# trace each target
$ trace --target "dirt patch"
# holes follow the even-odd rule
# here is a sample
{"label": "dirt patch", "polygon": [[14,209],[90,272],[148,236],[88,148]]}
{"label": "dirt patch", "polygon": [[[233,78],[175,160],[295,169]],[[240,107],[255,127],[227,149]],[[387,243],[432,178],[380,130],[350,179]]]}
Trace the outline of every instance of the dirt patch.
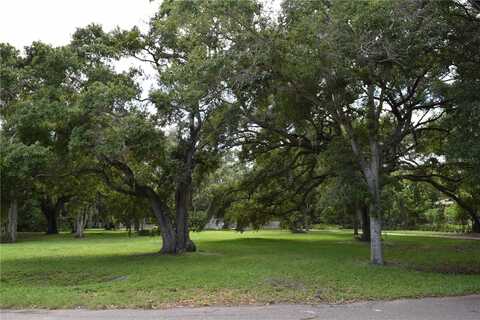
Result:
{"label": "dirt patch", "polygon": [[271,286],[277,289],[286,289],[301,290],[305,290],[306,288],[305,284],[302,282],[297,280],[286,278],[268,278],[264,280],[266,284]]}

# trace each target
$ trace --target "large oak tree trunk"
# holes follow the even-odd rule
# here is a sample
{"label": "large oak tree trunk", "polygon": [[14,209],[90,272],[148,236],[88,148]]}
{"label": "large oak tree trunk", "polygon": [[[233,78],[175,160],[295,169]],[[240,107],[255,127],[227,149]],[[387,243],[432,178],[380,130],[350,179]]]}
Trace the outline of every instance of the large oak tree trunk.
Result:
{"label": "large oak tree trunk", "polygon": [[195,245],[189,236],[188,206],[190,202],[190,186],[187,184],[180,184],[177,189],[175,198],[176,202],[176,237],[177,253],[190,252],[196,251]]}
{"label": "large oak tree trunk", "polygon": [[196,249],[194,244],[189,237],[188,216],[188,207],[190,199],[190,187],[178,184],[175,196],[175,214],[174,216],[163,199],[161,199],[155,191],[149,188],[143,188],[141,194],[149,199],[150,205],[155,216],[159,227],[162,239],[162,247],[159,253],[166,254],[177,254],[189,251],[195,251]]}
{"label": "large oak tree trunk", "polygon": [[192,180],[192,175],[195,165],[194,157],[195,151],[195,144],[197,140],[199,128],[195,127],[194,115],[193,112],[190,116],[190,137],[187,143],[186,140],[186,148],[183,157],[183,173],[180,177],[180,179],[177,184],[175,195],[176,225],[176,237],[177,253],[190,252],[196,251],[196,247],[189,235],[189,217],[188,210],[191,204]]}
{"label": "large oak tree trunk", "polygon": [[172,225],[168,216],[169,211],[160,199],[158,199],[156,195],[150,193],[149,198],[152,210],[157,220],[159,226],[162,239],[162,247],[159,253],[166,254],[174,254],[177,252],[176,247],[176,242],[175,233]]}

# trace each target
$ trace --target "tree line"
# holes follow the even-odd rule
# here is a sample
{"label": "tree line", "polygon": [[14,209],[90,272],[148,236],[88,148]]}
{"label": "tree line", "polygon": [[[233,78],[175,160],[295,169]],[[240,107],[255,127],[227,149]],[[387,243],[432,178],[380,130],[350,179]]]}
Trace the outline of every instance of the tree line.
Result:
{"label": "tree line", "polygon": [[[137,28],[107,32],[95,24],[77,30],[68,45],[56,47],[37,41],[21,51],[6,43],[0,44],[1,71],[1,149],[2,239],[14,242],[18,224],[35,221],[33,209],[43,213],[50,234],[58,232],[57,220],[60,215],[71,214],[72,228],[80,238],[86,221],[93,213],[105,222],[112,211],[128,226],[152,215],[159,227],[164,255],[197,250],[189,235],[199,211],[234,223],[239,230],[247,226],[259,227],[276,217],[298,232],[321,211],[360,226],[371,247],[371,263],[383,265],[382,224],[386,218],[402,221],[407,203],[414,209],[446,198],[455,203],[462,218],[471,221],[472,230],[480,233],[480,102],[480,7],[477,1],[328,1],[282,1],[280,12],[270,13],[257,0],[175,1],[164,0],[144,31]],[[132,64],[128,71],[118,71],[118,62]],[[18,208],[28,208],[22,222],[18,220]]]}

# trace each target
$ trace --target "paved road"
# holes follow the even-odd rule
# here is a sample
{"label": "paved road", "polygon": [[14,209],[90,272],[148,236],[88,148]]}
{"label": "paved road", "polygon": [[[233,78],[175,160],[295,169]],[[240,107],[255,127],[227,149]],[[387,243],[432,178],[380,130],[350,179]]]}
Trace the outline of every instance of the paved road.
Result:
{"label": "paved road", "polygon": [[374,320],[378,319],[387,320],[480,320],[480,295],[473,296],[442,298],[429,298],[414,300],[400,300],[384,302],[367,302],[342,305],[319,305],[315,306],[303,305],[284,305],[225,307],[177,308],[162,310],[101,310],[97,311],[85,310],[1,310],[0,315],[0,320],[89,320],[93,319],[106,320],[158,320],[162,319],[177,320],[191,320],[210,319],[217,320],[232,319],[237,320],[241,319],[250,320],[311,320],[315,319],[324,320]]}

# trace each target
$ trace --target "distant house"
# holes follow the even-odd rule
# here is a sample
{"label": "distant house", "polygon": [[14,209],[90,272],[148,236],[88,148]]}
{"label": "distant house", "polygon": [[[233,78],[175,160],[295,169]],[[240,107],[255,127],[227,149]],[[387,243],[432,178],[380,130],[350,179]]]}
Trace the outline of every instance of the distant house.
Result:
{"label": "distant house", "polygon": [[204,229],[207,230],[220,230],[223,228],[224,224],[223,219],[217,219],[212,217],[209,222],[205,225]]}
{"label": "distant house", "polygon": [[[223,219],[217,219],[212,217],[209,222],[205,225],[205,230],[219,230],[223,229],[224,225]],[[262,229],[280,229],[280,221],[276,220],[273,220],[263,226],[262,225]],[[229,226],[229,229],[235,229],[236,225],[237,224],[233,224]],[[250,228],[245,228],[248,229]]]}
{"label": "distant house", "polygon": [[446,198],[448,199],[443,199],[436,202],[435,203],[436,206],[444,206],[444,207],[452,205],[455,203],[453,200]]}

